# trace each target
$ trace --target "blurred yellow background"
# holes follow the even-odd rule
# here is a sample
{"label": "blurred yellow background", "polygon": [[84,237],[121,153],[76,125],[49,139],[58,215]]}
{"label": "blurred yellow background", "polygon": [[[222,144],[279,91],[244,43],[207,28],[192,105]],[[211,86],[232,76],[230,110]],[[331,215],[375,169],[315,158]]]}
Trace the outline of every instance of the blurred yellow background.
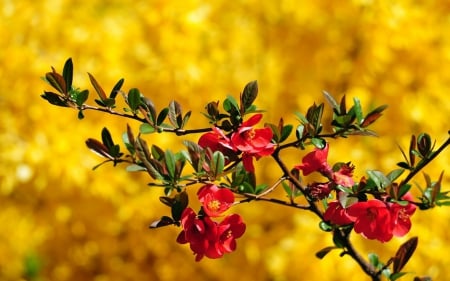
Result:
{"label": "blurred yellow background", "polygon": [[[60,72],[66,59],[72,56],[75,67],[74,85],[92,90],[86,72],[91,72],[108,92],[121,77],[125,78],[124,90],[137,87],[161,109],[174,99],[180,102],[185,110],[193,110],[191,126],[206,126],[207,122],[200,113],[207,102],[225,98],[228,93],[237,97],[247,81],[258,80],[260,92],[256,105],[267,110],[264,121],[274,123],[282,116],[289,122],[295,122],[294,111],[304,112],[312,102],[325,102],[320,91],[325,90],[339,98],[345,93],[350,104],[353,97],[359,97],[366,112],[375,105],[388,104],[389,108],[373,128],[381,138],[354,138],[332,141],[329,161],[352,161],[356,166],[355,176],[361,177],[367,169],[379,169],[387,173],[402,159],[397,144],[407,149],[410,134],[426,131],[440,144],[446,139],[449,127],[450,57],[450,3],[446,1],[378,1],[374,0],[334,1],[194,1],[138,1],[2,0],[0,6],[1,31],[0,45],[0,280],[37,280],[41,281],[86,280],[100,281],[119,280],[367,280],[353,261],[334,252],[322,260],[315,259],[314,252],[332,244],[330,235],[318,230],[318,220],[309,214],[265,203],[246,204],[237,208],[247,222],[248,230],[238,242],[238,250],[219,260],[205,260],[196,264],[188,246],[175,243],[179,229],[172,227],[156,230],[148,230],[149,223],[169,211],[157,199],[163,190],[148,188],[146,175],[127,173],[120,168],[105,166],[95,171],[90,169],[102,160],[88,151],[83,142],[89,137],[100,138],[100,130],[107,125],[118,142],[127,121],[87,111],[85,120],[78,121],[75,111],[52,106],[38,96],[45,90],[51,90],[40,78],[53,66]],[[450,280],[449,209],[438,208],[413,215],[413,227],[407,237],[382,244],[354,237],[364,256],[375,250],[386,261],[406,238],[419,235],[419,248],[404,271],[430,276],[437,280]],[[445,169],[444,188],[450,189],[449,169],[450,165],[448,150],[426,170],[435,179]],[[166,149],[182,141],[166,135],[152,136],[148,139]],[[267,161],[256,165],[269,181],[275,166]],[[301,154],[289,160],[291,165],[301,160]],[[139,124],[128,121],[135,131]],[[424,179],[420,175],[415,181],[422,184]],[[414,274],[403,278],[410,281]]]}

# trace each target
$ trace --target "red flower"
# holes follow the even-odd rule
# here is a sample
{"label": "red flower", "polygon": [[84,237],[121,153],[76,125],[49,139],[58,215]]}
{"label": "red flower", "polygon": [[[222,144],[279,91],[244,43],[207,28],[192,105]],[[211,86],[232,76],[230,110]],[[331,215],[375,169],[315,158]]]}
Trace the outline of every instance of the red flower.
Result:
{"label": "red flower", "polygon": [[353,174],[354,166],[348,163],[345,163],[340,166],[338,171],[332,173],[332,180],[337,184],[346,187],[351,187],[354,185],[354,181],[352,178]]}
{"label": "red flower", "polygon": [[315,148],[315,150],[307,154],[302,160],[302,164],[296,165],[295,168],[301,170],[302,170],[304,176],[308,175],[311,173],[316,171],[328,175],[332,172],[331,168],[327,162],[328,151],[329,147],[327,143],[325,147],[326,148],[322,149]]}
{"label": "red flower", "polygon": [[324,220],[340,226],[349,224],[353,222],[354,218],[348,215],[347,210],[341,205],[339,201],[333,201],[328,204],[328,207],[324,214]]}
{"label": "red flower", "polygon": [[215,217],[219,216],[224,212],[229,209],[229,207],[233,204],[234,200],[234,195],[229,189],[225,188],[220,188],[212,184],[208,184],[199,189],[197,194],[200,202],[202,203],[204,212],[211,217]]}
{"label": "red flower", "polygon": [[217,236],[217,227],[216,223],[212,221],[209,217],[205,217],[199,218],[191,208],[187,208],[183,211],[181,221],[181,225],[183,229],[177,238],[177,242],[181,244],[189,243],[191,249],[196,256],[196,261],[201,260],[206,253],[210,249],[208,248],[214,247],[214,242]]}
{"label": "red flower", "polygon": [[[393,226],[393,235],[400,237],[406,235],[409,231],[411,227],[411,223],[410,218],[414,213],[416,209],[416,206],[410,203],[406,205],[401,205],[397,203],[391,203],[390,208]],[[403,200],[412,201],[412,197],[410,193],[405,194],[402,199]]]}
{"label": "red flower", "polygon": [[308,185],[306,189],[307,194],[308,193],[310,197],[316,200],[321,200],[327,198],[333,188],[331,182],[324,183],[313,182],[313,183]]}
{"label": "red flower", "polygon": [[229,138],[217,127],[213,127],[211,132],[205,133],[199,138],[198,143],[202,148],[209,148],[213,151],[221,151],[224,155],[228,157],[227,161],[231,161],[236,159],[237,157],[235,150],[237,150],[233,147]]}
{"label": "red flower", "polygon": [[227,216],[218,226],[219,245],[220,249],[223,253],[230,253],[236,249],[236,239],[241,237],[244,233],[246,229],[246,225],[243,222],[241,217],[236,214],[232,214],[234,215]]}
{"label": "red flower", "polygon": [[181,244],[189,243],[191,249],[194,253],[196,257],[195,260],[199,261],[205,256],[213,259],[222,257],[226,253],[230,253],[236,249],[236,239],[242,236],[246,227],[239,215],[235,214],[227,217],[219,224],[213,221],[207,216],[198,217],[192,209],[186,208],[183,212],[181,221],[182,231],[177,238],[177,242]]}
{"label": "red flower", "polygon": [[372,199],[364,202],[358,202],[346,209],[349,215],[355,217],[354,228],[355,232],[360,233],[365,237],[369,239],[376,239],[382,242],[388,242],[393,236],[392,223],[390,210],[385,202],[376,199]]}
{"label": "red flower", "polygon": [[252,158],[254,157],[258,159],[263,156],[267,156],[272,154],[275,148],[275,144],[271,142],[273,134],[272,130],[269,128],[256,129],[252,127],[259,122],[262,118],[262,114],[256,114],[246,121],[242,123],[238,130],[232,134],[231,138],[231,142],[235,148],[243,153],[243,161],[244,167],[247,171],[252,172],[254,171],[253,162]]}

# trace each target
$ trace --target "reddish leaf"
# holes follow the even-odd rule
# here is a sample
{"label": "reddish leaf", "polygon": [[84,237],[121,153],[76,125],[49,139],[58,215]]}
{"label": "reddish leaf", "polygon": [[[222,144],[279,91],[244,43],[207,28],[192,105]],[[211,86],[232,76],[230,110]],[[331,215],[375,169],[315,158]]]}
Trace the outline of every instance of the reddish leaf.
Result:
{"label": "reddish leaf", "polygon": [[418,243],[418,239],[417,237],[413,237],[401,245],[396,254],[394,258],[393,267],[393,273],[397,273],[401,271],[401,270],[406,264],[409,260],[413,254],[416,248]]}
{"label": "reddish leaf", "polygon": [[102,101],[106,100],[107,98],[107,97],[104,91],[93,76],[92,74],[88,73],[88,75],[90,79],[91,83],[95,89],[99,96]]}

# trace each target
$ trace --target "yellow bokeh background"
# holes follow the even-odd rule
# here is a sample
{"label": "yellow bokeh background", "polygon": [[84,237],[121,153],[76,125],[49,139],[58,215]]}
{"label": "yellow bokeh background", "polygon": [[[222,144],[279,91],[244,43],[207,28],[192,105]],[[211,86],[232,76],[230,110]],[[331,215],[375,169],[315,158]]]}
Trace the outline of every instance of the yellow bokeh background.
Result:
{"label": "yellow bokeh background", "polygon": [[[426,131],[440,144],[448,137],[450,106],[450,3],[444,0],[416,1],[410,0],[388,1],[366,0],[340,1],[323,0],[317,1],[195,1],[139,1],[3,0],[0,4],[1,33],[0,40],[0,280],[37,280],[42,281],[89,280],[97,281],[126,280],[368,280],[353,261],[334,252],[322,260],[315,259],[314,252],[332,244],[330,235],[319,230],[317,218],[304,212],[260,202],[238,206],[235,211],[241,213],[248,225],[247,233],[238,242],[238,250],[219,260],[205,260],[196,264],[188,247],[175,242],[179,229],[172,227],[155,230],[148,230],[149,223],[169,211],[157,201],[163,190],[147,187],[148,177],[108,166],[91,170],[101,159],[87,150],[83,142],[90,137],[99,138],[101,129],[106,125],[118,142],[127,122],[137,131],[138,123],[87,111],[85,120],[78,120],[75,111],[50,105],[39,96],[45,90],[51,90],[40,78],[53,66],[61,72],[65,59],[72,57],[75,67],[74,84],[81,88],[89,87],[87,72],[92,73],[108,92],[121,77],[125,78],[124,90],[137,87],[161,109],[174,99],[193,112],[191,127],[208,125],[200,113],[207,102],[222,99],[228,94],[237,96],[248,81],[258,80],[260,92],[256,105],[267,110],[264,121],[274,123],[283,116],[287,122],[295,122],[294,111],[304,112],[313,102],[324,102],[321,91],[326,90],[339,99],[345,93],[349,104],[353,97],[359,97],[366,111],[377,105],[388,104],[389,108],[373,128],[380,134],[379,138],[354,137],[346,140],[331,140],[330,161],[352,161],[356,167],[356,176],[361,177],[367,169],[392,170],[402,158],[397,146],[407,147],[410,135]],[[419,247],[404,271],[441,280],[450,280],[449,232],[450,212],[443,207],[413,215],[413,227],[406,237],[383,244],[354,237],[363,255],[376,251],[386,261],[401,243],[413,236],[419,236]],[[447,150],[425,170],[435,179],[445,170],[443,187],[450,190],[449,155]],[[168,135],[152,135],[147,140],[165,148],[179,147],[181,140]],[[269,160],[257,164],[262,180],[276,180],[278,170]],[[300,161],[302,155],[289,152],[285,156],[290,165]],[[403,280],[411,280],[414,275],[409,274]],[[415,182],[424,184],[420,175]]]}

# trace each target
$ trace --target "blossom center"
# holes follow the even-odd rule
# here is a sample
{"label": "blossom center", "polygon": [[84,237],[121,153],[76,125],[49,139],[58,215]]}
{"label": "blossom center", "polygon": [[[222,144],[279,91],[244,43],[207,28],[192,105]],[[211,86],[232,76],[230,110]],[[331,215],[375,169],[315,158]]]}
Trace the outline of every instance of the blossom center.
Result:
{"label": "blossom center", "polygon": [[406,213],[405,209],[401,209],[398,214],[398,218],[403,221],[407,221],[408,220],[410,216]]}
{"label": "blossom center", "polygon": [[256,135],[256,134],[254,129],[252,129],[246,132],[246,137],[250,139],[253,139]]}
{"label": "blossom center", "polygon": [[219,200],[213,200],[209,202],[208,201],[208,205],[207,203],[209,209],[212,210],[216,211],[220,209],[221,204]]}

